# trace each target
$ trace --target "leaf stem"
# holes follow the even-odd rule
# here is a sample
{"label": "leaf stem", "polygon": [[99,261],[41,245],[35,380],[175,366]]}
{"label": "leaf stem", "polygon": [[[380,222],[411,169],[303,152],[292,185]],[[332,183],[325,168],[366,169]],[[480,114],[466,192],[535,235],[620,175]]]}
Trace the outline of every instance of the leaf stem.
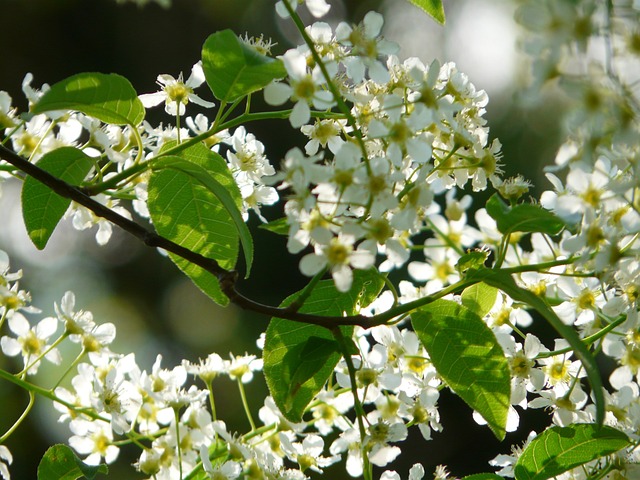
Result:
{"label": "leaf stem", "polygon": [[33,407],[35,402],[35,394],[31,391],[28,392],[29,398],[29,402],[25,409],[21,415],[16,421],[8,430],[5,434],[0,437],[0,445],[4,443],[19,426],[25,419]]}

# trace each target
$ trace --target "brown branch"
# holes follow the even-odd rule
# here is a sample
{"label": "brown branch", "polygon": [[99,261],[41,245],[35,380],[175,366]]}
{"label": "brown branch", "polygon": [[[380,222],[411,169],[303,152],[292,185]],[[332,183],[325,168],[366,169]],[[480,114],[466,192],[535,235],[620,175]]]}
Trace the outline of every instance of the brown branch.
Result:
{"label": "brown branch", "polygon": [[359,325],[366,328],[378,324],[374,318],[357,315],[338,317],[317,315],[301,313],[290,309],[270,306],[254,301],[240,293],[236,288],[237,272],[224,270],[214,259],[205,257],[155,233],[117,213],[90,197],[80,188],[69,184],[30,162],[13,151],[0,144],[0,158],[47,186],[58,195],[71,200],[91,210],[94,214],[107,220],[129,233],[150,247],[161,248],[182,258],[216,276],[220,284],[222,292],[227,296],[232,303],[246,310],[274,317],[286,319],[298,322],[312,324],[331,329],[337,325]]}

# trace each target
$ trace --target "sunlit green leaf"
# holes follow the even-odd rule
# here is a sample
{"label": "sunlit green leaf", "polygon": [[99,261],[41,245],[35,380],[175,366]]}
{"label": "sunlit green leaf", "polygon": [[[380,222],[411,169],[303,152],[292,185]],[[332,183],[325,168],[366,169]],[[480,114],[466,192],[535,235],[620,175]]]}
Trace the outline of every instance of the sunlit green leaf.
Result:
{"label": "sunlit green leaf", "polygon": [[494,473],[477,473],[479,474],[475,474],[463,477],[462,480],[504,480],[504,478]]}
{"label": "sunlit green leaf", "polygon": [[131,83],[125,78],[116,74],[90,73],[80,73],[63,80],[53,85],[32,108],[33,113],[41,113],[58,110],[74,110],[96,118],[106,123],[120,125],[139,125],[143,121],[145,114],[145,109]]}
{"label": "sunlit green leaf", "polygon": [[[267,329],[263,354],[264,364],[264,372],[272,397],[286,418],[294,422],[300,422],[307,406],[324,385],[332,373],[342,354],[338,344],[329,330],[320,326],[273,318]],[[359,306],[366,306],[374,300],[384,285],[383,279],[377,272],[355,270],[351,289],[344,293],[337,291],[333,280],[325,280],[318,283],[299,311],[305,313],[339,317],[345,314],[355,314]],[[291,305],[301,294],[296,293],[287,298],[281,306]],[[340,327],[347,340],[351,337],[353,327]]]}
{"label": "sunlit green leaf", "polygon": [[456,270],[461,274],[465,274],[470,270],[475,270],[480,268],[484,268],[485,263],[489,256],[489,252],[485,250],[477,249],[466,253],[460,257],[455,266]]}
{"label": "sunlit green leaf", "polygon": [[599,424],[603,422],[605,405],[602,382],[597,364],[592,354],[583,343],[574,329],[564,323],[542,298],[527,290],[517,285],[512,276],[504,272],[488,269],[474,271],[471,276],[501,290],[509,295],[512,299],[530,306],[543,316],[554,329],[567,341],[584,368],[592,388],[592,393],[596,407],[596,419]]}
{"label": "sunlit green leaf", "polygon": [[496,221],[498,229],[501,233],[506,234],[517,232],[539,232],[551,235],[555,235],[561,232],[565,225],[564,221],[551,212],[537,205],[529,204],[521,204],[511,207],[501,200],[496,193],[487,202],[486,207],[487,213]]}
{"label": "sunlit green leaf", "polygon": [[262,224],[258,227],[270,231],[277,234],[287,236],[289,233],[289,229],[290,225],[286,217],[275,220],[271,221],[265,224]]}
{"label": "sunlit green leaf", "polygon": [[[45,247],[55,228],[66,212],[71,202],[71,199],[64,198],[55,193],[47,186],[27,175],[23,184],[21,196],[22,211],[26,229],[30,238],[36,247],[41,250]],[[37,162],[37,166],[58,178],[72,185],[79,185],[86,177],[94,165],[94,161],[80,150],[73,147],[62,147],[47,153]]]}
{"label": "sunlit green leaf", "polygon": [[482,415],[497,438],[504,439],[510,396],[510,375],[509,364],[493,333],[478,315],[464,306],[450,300],[438,300],[410,314],[412,325],[429,356],[438,373],[453,391],[472,408]]}
{"label": "sunlit green leaf", "polygon": [[496,302],[498,291],[496,288],[481,282],[473,285],[467,288],[462,292],[461,297],[462,304],[467,308],[482,318],[488,313]]}
{"label": "sunlit green leaf", "polygon": [[94,479],[98,473],[108,475],[108,467],[104,464],[93,466],[85,464],[74,454],[70,447],[61,444],[57,444],[48,449],[38,465],[37,476],[37,480],[75,480],[81,478]]}
{"label": "sunlit green leaf", "polygon": [[[171,170],[178,173],[183,177],[189,177],[189,181],[198,186],[205,189],[217,199],[217,203],[221,205],[230,219],[232,225],[235,229],[242,245],[246,264],[246,276],[249,276],[253,260],[253,243],[251,235],[244,221],[238,203],[240,197],[237,186],[228,172],[228,169],[220,156],[211,152],[211,156],[203,157],[203,163],[199,164],[192,161],[185,161],[182,157],[172,156],[162,157],[152,163],[154,172]],[[219,215],[211,219],[214,223],[209,226],[215,229],[217,224],[225,219]],[[232,265],[226,263],[227,258],[223,256],[220,260],[225,263],[224,269],[235,267],[235,256]],[[203,221],[207,221],[206,217],[202,217],[199,223],[193,224],[194,228],[199,228],[198,224],[204,226]],[[193,213],[200,216],[200,210]],[[209,208],[205,205],[200,206],[204,209]],[[211,202],[209,197],[205,202]],[[188,216],[190,212],[183,212]]]}
{"label": "sunlit green leaf", "polygon": [[[234,269],[238,253],[238,233],[229,213],[211,190],[202,184],[199,179],[179,169],[161,168],[152,172],[148,185],[148,199],[149,211],[155,228],[158,234],[208,258],[216,260],[223,269]],[[215,301],[222,305],[228,304],[228,299],[222,292],[215,275],[171,253],[172,259],[194,282],[201,289]],[[177,157],[163,157],[168,161],[174,159],[178,162],[188,163]]]}
{"label": "sunlit green leaf", "polygon": [[545,480],[591,461],[618,451],[630,445],[630,439],[622,432],[610,427],[593,424],[574,424],[567,427],[551,427],[533,439],[518,458],[514,471],[516,480]]}
{"label": "sunlit green leaf", "polygon": [[256,50],[246,45],[230,30],[223,30],[210,35],[203,45],[202,54],[202,60],[203,68],[207,82],[216,97],[220,100],[232,102],[263,88],[275,79],[283,78],[287,73],[281,61],[261,54]]}
{"label": "sunlit green leaf", "polygon": [[442,4],[442,0],[407,0],[411,3],[417,6],[423,10],[429,15],[442,25],[444,25],[445,21],[445,14],[444,9]]}

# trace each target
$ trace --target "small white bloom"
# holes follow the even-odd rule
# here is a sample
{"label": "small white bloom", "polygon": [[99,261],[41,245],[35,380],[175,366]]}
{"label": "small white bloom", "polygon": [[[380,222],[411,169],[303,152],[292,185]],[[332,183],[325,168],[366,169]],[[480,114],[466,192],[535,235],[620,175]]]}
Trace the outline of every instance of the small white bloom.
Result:
{"label": "small white bloom", "polygon": [[102,458],[109,464],[114,462],[118,456],[119,452],[119,448],[113,444],[113,434],[109,425],[99,421],[90,422],[78,418],[70,423],[70,429],[74,434],[69,440],[69,444],[79,455],[88,455],[83,461],[89,465],[99,465]]}
{"label": "small white bloom", "polygon": [[192,72],[186,82],[183,81],[182,73],[176,78],[167,74],[162,74],[157,77],[157,82],[163,90],[153,93],[140,95],[139,98],[146,108],[150,108],[158,105],[164,101],[165,103],[165,111],[171,115],[184,115],[185,111],[185,107],[190,101],[206,108],[211,108],[215,106],[214,102],[209,102],[202,99],[197,95],[193,93],[193,89],[199,87],[205,80],[205,76],[200,61],[192,67]]}
{"label": "small white bloom", "polygon": [[8,448],[4,445],[0,445],[0,475],[3,480],[10,480],[10,475],[8,467],[13,462],[13,458],[11,453]]}
{"label": "small white bloom", "polygon": [[[329,11],[331,6],[324,0],[305,0],[305,3],[309,11],[314,17],[319,18],[325,15]],[[281,0],[276,3],[275,9],[278,15],[283,18],[289,18],[289,13],[284,3],[286,1],[295,12],[298,4],[297,0]]]}
{"label": "small white bloom", "polygon": [[53,317],[47,317],[40,321],[35,327],[31,327],[27,319],[20,312],[15,312],[8,320],[9,329],[16,335],[16,338],[4,336],[0,340],[2,350],[5,355],[10,356],[22,355],[25,368],[28,368],[27,373],[31,375],[36,374],[42,357],[57,365],[61,362],[62,358],[59,352],[56,348],[50,349],[48,343],[50,337],[55,333],[58,328],[58,319]]}

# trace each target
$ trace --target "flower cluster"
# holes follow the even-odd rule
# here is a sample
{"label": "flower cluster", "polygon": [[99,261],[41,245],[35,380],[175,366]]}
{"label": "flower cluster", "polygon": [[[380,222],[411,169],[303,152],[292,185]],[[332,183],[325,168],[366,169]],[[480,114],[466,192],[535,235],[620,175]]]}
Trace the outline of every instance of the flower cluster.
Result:
{"label": "flower cluster", "polygon": [[[9,331],[0,339],[3,355],[22,358],[19,380],[34,375],[43,361],[62,363],[58,345],[66,339],[81,348],[69,383],[52,390],[61,422],[69,422],[70,444],[87,464],[113,463],[126,443],[142,448],[134,468],[155,480],[183,478],[196,469],[215,479],[253,478],[303,480],[342,460],[350,476],[372,478],[372,466],[389,469],[414,425],[427,442],[443,429],[437,404],[442,390],[453,387],[407,319],[417,308],[442,299],[466,310],[464,292],[469,270],[489,269],[508,277],[516,287],[497,289],[477,317],[508,365],[510,386],[505,431],[515,431],[526,408],[545,409],[555,427],[597,423],[598,410],[584,380],[587,370],[568,338],[558,338],[548,345],[528,330],[534,320],[528,310],[541,304],[563,326],[579,333],[576,341],[616,365],[609,377],[604,423],[629,437],[631,446],[566,471],[561,478],[586,479],[593,473],[637,476],[640,397],[640,212],[638,172],[640,125],[637,67],[640,56],[640,6],[586,1],[522,0],[515,17],[531,32],[521,43],[535,57],[531,92],[553,81],[573,107],[563,123],[567,137],[546,175],[553,187],[532,204],[521,201],[532,185],[521,176],[502,178],[500,141],[491,139],[484,115],[489,97],[452,64],[397,58],[397,46],[382,37],[383,16],[370,11],[358,25],[318,22],[301,29],[305,43],[278,55],[284,74],[262,87],[265,101],[272,106],[291,104],[291,109],[274,113],[272,118],[284,118],[308,139],[306,146],[289,150],[277,171],[267,158],[264,145],[239,122],[223,123],[236,105],[211,120],[204,114],[184,117],[191,102],[208,109],[216,105],[193,93],[205,80],[201,63],[196,63],[188,80],[160,74],[161,91],[139,96],[147,108],[163,103],[175,126],[108,126],[79,112],[50,112],[20,117],[7,94],[0,91],[0,125],[16,153],[34,162],[61,146],[75,146],[96,160],[82,187],[110,209],[129,219],[128,203],[141,217],[150,218],[148,185],[153,161],[184,142],[193,142],[227,167],[241,198],[240,214],[247,220],[251,209],[271,230],[286,231],[288,252],[300,255],[299,269],[313,279],[299,297],[303,304],[324,274],[330,274],[338,294],[364,295],[352,289],[358,270],[377,269],[386,287],[369,305],[354,305],[362,319],[386,319],[369,328],[355,327],[340,360],[296,423],[281,412],[275,394],[258,407],[259,426],[243,389],[264,366],[261,359],[249,354],[224,359],[214,352],[202,360],[165,368],[160,354],[149,371],[139,367],[134,354],[122,355],[109,349],[117,333],[112,323],[95,323],[92,313],[76,309],[74,294],[66,293],[51,315],[34,324],[26,317],[37,312],[18,283],[22,272],[10,272],[8,255],[0,251],[0,327]],[[244,433],[231,430],[215,411],[215,395],[219,376],[236,383],[251,429]],[[67,215],[78,230],[98,225],[97,243],[109,241],[111,225],[84,207],[72,203]],[[324,0],[281,1],[275,7],[280,16],[298,21],[296,6],[303,3],[319,19],[331,8]],[[520,449],[509,455],[500,455],[491,462],[503,477],[513,476]],[[498,202],[471,211],[471,193],[493,188]],[[273,204],[285,198],[282,223],[268,221],[260,207]],[[501,215],[514,211],[537,212],[540,218],[517,217],[519,224],[504,225]],[[28,75],[22,91],[35,104],[50,87],[35,90]],[[6,480],[12,457],[6,446],[0,445],[0,475]],[[244,38],[242,42],[268,55],[271,42]],[[407,276],[395,286],[384,274],[395,269]],[[408,472],[409,479],[418,480],[426,473],[418,463]],[[385,470],[382,480],[402,478],[396,471]],[[491,423],[478,412],[473,413],[478,424]],[[449,473],[440,466],[435,478],[446,479]],[[249,101],[242,120],[252,119]],[[561,228],[549,229],[548,218]]]}
{"label": "flower cluster", "polygon": [[[281,57],[287,69],[289,83],[277,82],[265,88],[265,101],[277,105],[289,98],[296,102],[289,120],[309,138],[304,153],[296,147],[285,156],[280,188],[291,192],[285,207],[289,229],[288,250],[295,254],[310,246],[315,250],[301,259],[300,270],[310,276],[329,269],[340,291],[350,289],[353,268],[365,269],[373,265],[378,255],[384,255],[383,270],[398,269],[408,262],[413,245],[410,237],[427,231],[438,232],[433,223],[446,223],[434,198],[447,192],[449,201],[454,201],[455,191],[471,183],[474,190],[486,189],[487,181],[500,182],[500,143],[489,139],[483,116],[487,102],[486,92],[477,89],[452,63],[426,65],[414,57],[401,62],[393,54],[398,48],[380,36],[383,20],[381,15],[371,11],[360,24],[353,26],[341,23],[334,33],[328,23],[318,22],[306,28],[314,49],[307,45],[286,51]],[[318,108],[336,105],[336,92],[343,92],[352,105],[342,116],[315,119],[310,125],[309,103]],[[426,264],[438,263],[438,249],[425,248]],[[459,248],[468,247],[475,241],[466,237]],[[330,88],[327,79],[334,79]]]}

